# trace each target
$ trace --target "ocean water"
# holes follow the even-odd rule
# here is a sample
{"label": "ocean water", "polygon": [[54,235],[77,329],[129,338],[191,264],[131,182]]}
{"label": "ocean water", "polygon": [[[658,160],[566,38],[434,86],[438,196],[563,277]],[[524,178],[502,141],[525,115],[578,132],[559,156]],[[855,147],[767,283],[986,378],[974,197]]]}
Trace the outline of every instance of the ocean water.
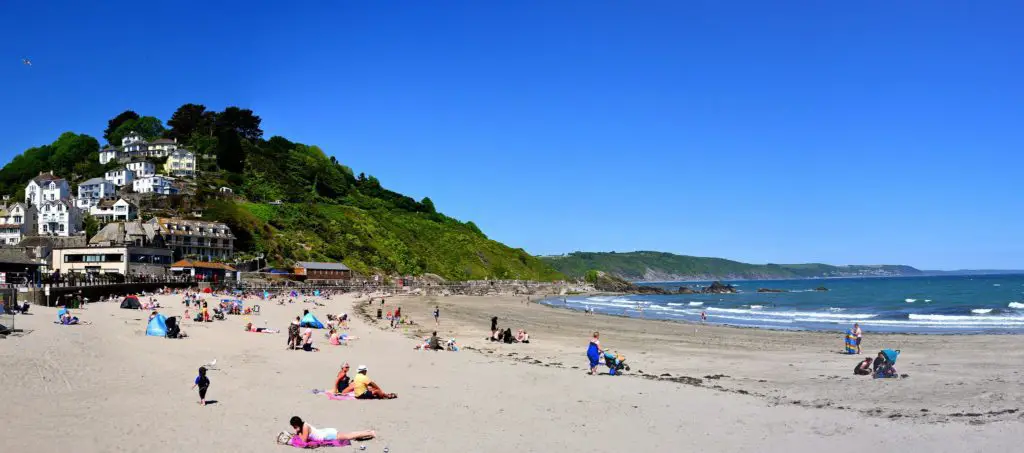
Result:
{"label": "ocean water", "polygon": [[[1024,275],[1000,275],[996,276],[960,276],[756,281],[725,282],[737,286],[737,294],[679,295],[572,296],[546,299],[541,303],[583,311],[588,307],[599,313],[668,320],[699,322],[701,313],[706,313],[706,323],[768,329],[794,330],[845,331],[858,321],[865,331],[935,334],[1024,333]],[[680,286],[707,286],[710,282],[694,283],[650,284],[675,290]],[[758,288],[780,289],[790,291],[785,293],[756,293]],[[814,291],[819,285],[828,288],[827,292]]]}

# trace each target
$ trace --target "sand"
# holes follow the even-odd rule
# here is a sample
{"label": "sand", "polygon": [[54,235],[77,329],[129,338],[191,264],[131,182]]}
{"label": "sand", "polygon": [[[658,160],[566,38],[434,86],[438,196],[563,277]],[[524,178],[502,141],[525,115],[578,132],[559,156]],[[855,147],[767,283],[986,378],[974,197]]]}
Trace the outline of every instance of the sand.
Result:
{"label": "sand", "polygon": [[[286,334],[255,334],[242,331],[244,316],[229,316],[227,321],[183,324],[189,339],[173,340],[143,336],[147,312],[119,309],[117,303],[97,303],[75,313],[90,325],[65,327],[52,324],[56,310],[33,306],[34,315],[19,317],[17,326],[28,332],[0,340],[1,419],[0,451],[157,452],[291,451],[273,442],[293,414],[319,426],[343,430],[376,429],[380,438],[362,444],[370,451],[412,452],[683,451],[858,451],[896,448],[935,451],[1015,451],[1024,438],[1021,389],[1024,340],[1018,336],[949,336],[866,335],[865,351],[891,346],[904,350],[898,367],[909,379],[878,381],[850,375],[857,358],[837,354],[842,342],[838,335],[748,330],[598,316],[522,303],[522,297],[450,297],[432,298],[391,297],[388,306],[398,305],[424,328],[434,328],[429,310],[441,306],[441,336],[454,336],[467,348],[459,352],[414,352],[416,328],[388,329],[355,316],[350,332],[360,337],[347,346],[331,346],[318,334],[319,353],[286,351]],[[391,401],[330,401],[309,391],[329,387],[343,361],[368,365],[372,379],[401,398]],[[626,355],[634,376],[588,376],[583,372],[588,331],[601,330],[603,343]],[[257,324],[281,329],[306,307],[326,322],[326,313],[355,312],[351,306],[365,304],[351,296],[336,296],[324,308],[301,303],[280,306],[264,301],[261,315],[249,317]],[[494,314],[502,327],[524,328],[531,333],[532,344],[496,345],[483,340]],[[191,386],[198,366],[217,358],[219,369],[210,372],[212,406],[200,407]],[[179,297],[163,296],[161,313],[178,316],[183,312]]]}

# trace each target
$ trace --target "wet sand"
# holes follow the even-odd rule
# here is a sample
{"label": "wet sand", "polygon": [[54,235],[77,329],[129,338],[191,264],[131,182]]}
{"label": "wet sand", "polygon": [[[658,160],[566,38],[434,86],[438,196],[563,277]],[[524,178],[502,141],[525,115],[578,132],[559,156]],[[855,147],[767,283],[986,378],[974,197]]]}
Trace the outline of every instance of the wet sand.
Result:
{"label": "wet sand", "polygon": [[[242,331],[245,316],[229,316],[227,321],[182,324],[190,339],[174,340],[144,336],[147,312],[119,309],[116,303],[96,303],[75,313],[92,324],[69,327],[54,325],[55,309],[32,307],[36,314],[17,318],[17,326],[28,332],[0,340],[0,382],[4,382],[0,443],[3,451],[156,452],[293,451],[273,441],[294,414],[317,426],[342,430],[377,429],[380,438],[366,443],[367,451],[416,452],[681,451],[863,451],[867,449],[907,449],[937,451],[1013,451],[1024,439],[1021,413],[954,417],[953,412],[988,412],[1021,407],[1021,340],[1017,337],[945,337],[867,336],[866,347],[902,347],[901,371],[912,374],[908,380],[875,381],[850,377],[855,358],[836,354],[841,343],[837,336],[703,327],[595,316],[521,303],[521,297],[490,297],[388,298],[419,322],[432,322],[429,311],[441,305],[441,335],[454,334],[467,349],[459,352],[415,352],[412,327],[389,331],[355,316],[350,332],[361,337],[347,346],[329,346],[318,331],[316,353],[285,350],[286,334],[256,334]],[[329,387],[343,361],[368,365],[372,379],[401,398],[391,401],[330,401],[309,391]],[[584,374],[587,331],[601,330],[604,344],[627,355],[633,370],[656,378],[593,376]],[[299,303],[282,306],[262,301],[262,315],[248,317],[260,325],[281,329],[306,307],[326,323],[327,313],[349,312],[366,303],[339,295],[320,307]],[[500,317],[499,325],[529,330],[533,344],[493,345],[483,340],[492,314]],[[191,387],[198,366],[217,358],[208,397],[218,403],[201,408]],[[180,297],[164,296],[162,313],[181,315]],[[697,377],[701,385],[683,384],[661,378]],[[867,409],[877,406],[884,411],[876,415]]]}

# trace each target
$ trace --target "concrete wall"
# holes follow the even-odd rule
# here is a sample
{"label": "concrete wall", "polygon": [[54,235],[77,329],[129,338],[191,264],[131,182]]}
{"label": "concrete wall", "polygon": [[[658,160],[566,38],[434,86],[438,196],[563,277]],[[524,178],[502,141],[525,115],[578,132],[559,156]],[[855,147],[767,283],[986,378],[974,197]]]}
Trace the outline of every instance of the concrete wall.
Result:
{"label": "concrete wall", "polygon": [[50,297],[46,297],[44,288],[31,288],[23,292],[23,288],[19,289],[18,298],[19,303],[29,302],[30,304],[39,305],[56,306],[59,299],[62,303],[70,300],[72,296],[81,292],[82,296],[88,298],[91,303],[114,296],[123,296],[144,292],[152,292],[163,287],[176,288],[196,287],[195,283],[179,283],[155,282],[153,283],[130,283],[71,287],[50,287]]}

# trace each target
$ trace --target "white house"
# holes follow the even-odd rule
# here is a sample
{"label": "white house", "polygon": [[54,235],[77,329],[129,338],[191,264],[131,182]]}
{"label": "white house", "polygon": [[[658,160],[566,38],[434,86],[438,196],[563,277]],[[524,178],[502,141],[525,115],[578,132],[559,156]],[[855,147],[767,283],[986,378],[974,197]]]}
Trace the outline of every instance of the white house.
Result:
{"label": "white house", "polygon": [[173,180],[170,178],[160,175],[154,175],[148,177],[135,179],[133,183],[133,190],[138,193],[154,193],[166,195],[177,194],[177,190],[172,186]]}
{"label": "white house", "polygon": [[196,171],[196,162],[194,153],[181,149],[177,149],[169,154],[166,162],[164,165],[164,173],[177,177],[191,177],[195,175]]}
{"label": "white house", "polygon": [[178,149],[176,140],[166,139],[158,139],[147,144],[145,155],[149,157],[164,157],[169,155],[174,151]]}
{"label": "white house", "polygon": [[20,243],[23,238],[27,235],[33,234],[35,230],[37,222],[37,207],[20,203],[17,203],[0,209],[0,244],[7,245],[14,245]]}
{"label": "white house", "polygon": [[105,173],[105,180],[110,182],[119,187],[132,184],[135,177],[134,171],[128,170],[125,166],[117,169],[112,170]]}
{"label": "white house", "polygon": [[227,187],[221,187],[218,189],[220,193],[229,194],[233,194],[233,190],[231,188]]}
{"label": "white house", "polygon": [[134,131],[132,131],[122,138],[122,147],[121,145],[122,152],[126,153],[132,156],[139,155],[148,148],[148,145],[142,136]]}
{"label": "white house", "polygon": [[38,222],[38,234],[42,235],[59,236],[68,236],[79,233],[82,227],[82,218],[81,211],[66,200],[57,200],[55,201],[48,201],[39,207]]}
{"label": "white house", "polygon": [[102,222],[126,221],[135,220],[138,216],[138,206],[123,199],[112,200],[114,199],[106,199],[99,202],[100,203],[90,209],[90,215]]}
{"label": "white house", "polygon": [[147,161],[134,161],[127,164],[126,168],[134,173],[134,178],[141,178],[154,175],[156,174],[156,169],[155,164]]}
{"label": "white house", "polygon": [[114,184],[102,178],[93,178],[81,183],[78,187],[78,197],[76,201],[76,207],[85,210],[97,205],[102,199],[114,196],[116,190]]}
{"label": "white house", "polygon": [[40,172],[40,175],[30,180],[25,189],[25,204],[32,206],[40,206],[45,201],[67,200],[71,197],[69,184],[65,179],[55,176],[52,172]]}
{"label": "white house", "polygon": [[108,147],[100,151],[99,156],[99,160],[100,164],[105,165],[111,161],[115,161],[126,155],[117,148],[113,147]]}

